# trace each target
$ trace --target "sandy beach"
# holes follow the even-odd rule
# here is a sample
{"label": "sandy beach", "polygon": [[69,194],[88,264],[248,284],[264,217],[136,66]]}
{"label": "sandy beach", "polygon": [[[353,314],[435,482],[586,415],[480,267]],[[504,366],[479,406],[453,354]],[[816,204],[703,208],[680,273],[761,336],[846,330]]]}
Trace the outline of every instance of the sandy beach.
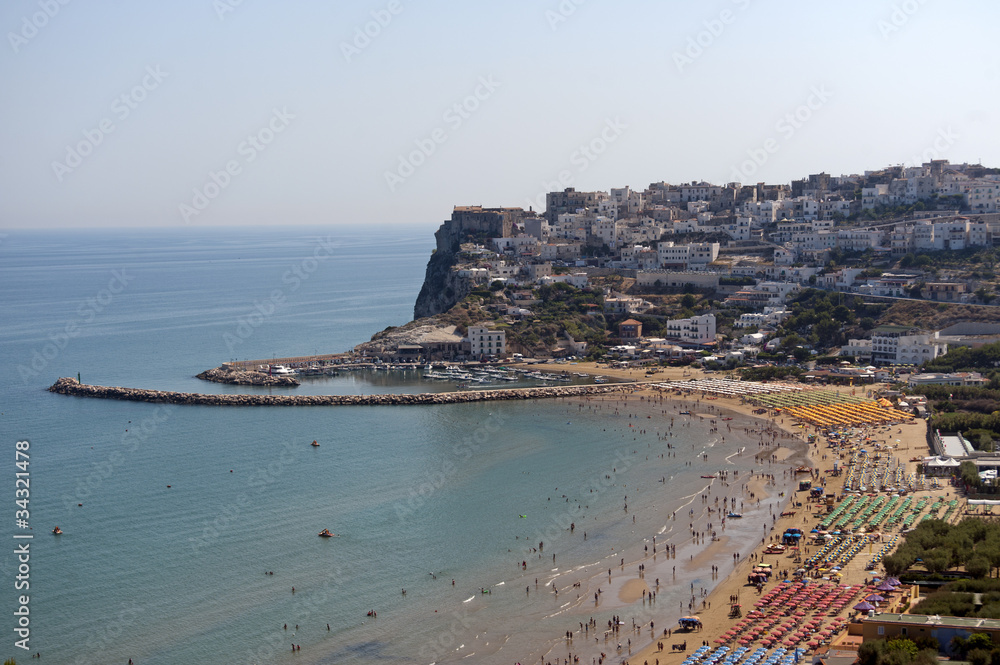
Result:
{"label": "sandy beach", "polygon": [[[806,502],[805,493],[791,492],[773,498],[770,480],[758,474],[744,484],[742,502],[752,496],[754,500],[777,499],[781,502],[763,529],[761,541],[735,543],[723,533],[716,541],[693,540],[703,548],[686,561],[666,558],[675,573],[665,574],[664,560],[651,556],[628,562],[621,568],[627,579],[617,580],[617,597],[622,603],[631,603],[621,611],[623,625],[619,633],[595,642],[608,661],[650,664],[681,662],[687,653],[670,649],[670,644],[686,642],[688,653],[702,643],[715,647],[719,638],[739,620],[730,616],[732,601],[738,602],[742,613],[749,611],[759,594],[746,580],[753,567],[767,561],[777,573],[762,587],[765,594],[801,565],[789,554],[764,554],[764,550],[788,528],[797,527],[808,533],[819,521]],[[740,414],[781,432],[771,446],[748,452],[767,462],[784,487],[796,480],[794,467],[807,466],[813,469],[814,478],[824,479],[826,493],[842,496],[843,477],[832,477],[835,462],[845,466],[844,453],[829,448],[820,436],[812,446],[806,440],[806,435],[815,431],[788,418],[754,415],[754,406],[734,398],[669,395],[642,385],[627,402],[639,413],[643,406],[663,400],[681,400],[698,404],[691,417],[712,418]],[[917,419],[890,428],[874,427],[871,442],[894,448],[895,454],[911,473],[916,465],[908,459],[928,455],[925,422]],[[705,377],[701,371],[683,368],[665,368],[651,377],[642,370],[616,370],[581,362],[573,369],[617,379],[668,381]],[[659,585],[647,583],[651,572],[638,570],[641,562],[652,565],[654,574],[678,586],[690,586],[693,598],[692,608],[659,606],[648,595],[659,590]],[[832,581],[845,585],[860,585],[874,575],[864,567],[872,554],[870,549],[858,554]],[[589,651],[567,643],[565,653],[558,647],[545,656],[545,662],[560,662],[569,658],[583,658]],[[696,613],[703,627],[698,631],[677,633],[679,616]],[[704,581],[706,562],[725,560],[728,553],[735,555],[728,565],[712,564],[710,584]],[[822,388],[863,395],[880,386]],[[944,496],[949,489],[919,492],[919,496]],[[804,544],[800,555],[807,557],[817,547]],[[842,630],[829,641],[841,640],[846,632]],[[587,655],[595,663],[605,659]],[[698,579],[700,588],[696,589],[692,579]]]}

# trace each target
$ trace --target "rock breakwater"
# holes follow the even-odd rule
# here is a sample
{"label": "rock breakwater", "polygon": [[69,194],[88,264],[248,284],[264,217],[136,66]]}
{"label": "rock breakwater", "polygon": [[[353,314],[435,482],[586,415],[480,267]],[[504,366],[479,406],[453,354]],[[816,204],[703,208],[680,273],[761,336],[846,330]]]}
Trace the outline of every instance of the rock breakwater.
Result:
{"label": "rock breakwater", "polygon": [[288,386],[293,387],[301,384],[296,378],[289,376],[276,376],[257,371],[234,369],[215,368],[201,373],[195,377],[203,380],[226,384],[239,385],[270,386]]}
{"label": "rock breakwater", "polygon": [[363,395],[272,395],[188,393],[81,384],[74,378],[62,377],[46,390],[50,392],[71,396],[142,402],[191,405],[232,406],[353,406],[446,404],[488,401],[520,400],[628,393],[647,385],[638,383],[504,389],[435,393]]}

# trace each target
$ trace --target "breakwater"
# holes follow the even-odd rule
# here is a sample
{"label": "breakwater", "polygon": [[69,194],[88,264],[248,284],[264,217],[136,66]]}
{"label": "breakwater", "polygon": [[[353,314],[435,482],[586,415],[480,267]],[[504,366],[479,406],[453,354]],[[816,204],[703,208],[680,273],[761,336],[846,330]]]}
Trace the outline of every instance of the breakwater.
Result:
{"label": "breakwater", "polygon": [[629,383],[554,387],[519,388],[435,393],[363,395],[273,395],[189,393],[81,384],[74,378],[62,377],[46,390],[51,392],[70,396],[142,402],[188,405],[232,406],[352,406],[446,404],[488,401],[521,400],[628,393],[649,384]]}
{"label": "breakwater", "polygon": [[273,386],[285,386],[294,387],[301,384],[296,378],[289,376],[275,376],[256,371],[233,369],[215,368],[196,375],[195,377],[203,380],[234,385]]}

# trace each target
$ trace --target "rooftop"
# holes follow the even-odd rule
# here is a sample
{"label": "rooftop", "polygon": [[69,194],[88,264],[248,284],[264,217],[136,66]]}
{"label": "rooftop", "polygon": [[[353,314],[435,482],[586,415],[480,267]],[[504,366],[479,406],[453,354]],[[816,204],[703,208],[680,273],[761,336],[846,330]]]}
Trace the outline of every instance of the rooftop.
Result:
{"label": "rooftop", "polygon": [[[981,628],[989,630],[1000,630],[1000,620],[974,617],[963,617],[932,615],[904,614],[881,614],[874,617],[875,621],[898,623],[913,625],[936,625],[963,628]],[[866,618],[867,622],[873,618]]]}

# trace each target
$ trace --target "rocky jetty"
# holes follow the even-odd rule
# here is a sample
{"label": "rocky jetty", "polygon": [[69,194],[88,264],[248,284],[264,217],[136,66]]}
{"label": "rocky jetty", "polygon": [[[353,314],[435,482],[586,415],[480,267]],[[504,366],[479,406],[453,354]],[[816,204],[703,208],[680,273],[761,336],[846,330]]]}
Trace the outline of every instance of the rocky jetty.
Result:
{"label": "rocky jetty", "polygon": [[204,394],[88,385],[79,383],[75,378],[64,377],[57,380],[47,391],[71,396],[184,405],[241,406],[355,406],[442,404],[508,400],[522,400],[627,393],[646,385],[637,383],[503,389],[437,393],[366,395],[260,395],[238,394]]}
{"label": "rocky jetty", "polygon": [[276,376],[257,371],[234,369],[215,368],[201,373],[195,377],[204,380],[219,383],[238,385],[269,386],[297,386],[301,383],[295,378],[290,376]]}

